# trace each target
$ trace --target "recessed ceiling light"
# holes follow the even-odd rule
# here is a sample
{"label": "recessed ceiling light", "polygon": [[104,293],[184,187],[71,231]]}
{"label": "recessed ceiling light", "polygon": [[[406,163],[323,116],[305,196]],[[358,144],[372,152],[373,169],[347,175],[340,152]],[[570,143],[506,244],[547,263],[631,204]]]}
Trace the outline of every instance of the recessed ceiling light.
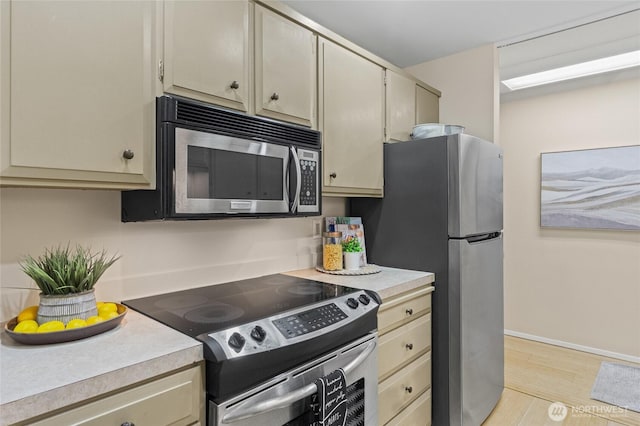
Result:
{"label": "recessed ceiling light", "polygon": [[640,66],[640,50],[630,52],[613,56],[590,61],[518,77],[501,81],[512,91],[531,87],[587,76],[611,71]]}

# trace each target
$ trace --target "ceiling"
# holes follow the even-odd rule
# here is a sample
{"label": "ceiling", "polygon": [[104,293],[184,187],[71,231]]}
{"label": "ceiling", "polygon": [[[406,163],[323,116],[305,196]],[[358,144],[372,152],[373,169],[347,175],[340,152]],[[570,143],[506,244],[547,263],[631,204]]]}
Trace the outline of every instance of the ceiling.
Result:
{"label": "ceiling", "polygon": [[[595,1],[573,0],[540,1],[520,0],[486,1],[380,0],[283,0],[287,5],[320,24],[371,52],[402,68],[460,52],[491,43],[496,43],[500,46],[522,41],[548,34],[640,8],[640,1]],[[640,19],[636,22],[640,32]]]}

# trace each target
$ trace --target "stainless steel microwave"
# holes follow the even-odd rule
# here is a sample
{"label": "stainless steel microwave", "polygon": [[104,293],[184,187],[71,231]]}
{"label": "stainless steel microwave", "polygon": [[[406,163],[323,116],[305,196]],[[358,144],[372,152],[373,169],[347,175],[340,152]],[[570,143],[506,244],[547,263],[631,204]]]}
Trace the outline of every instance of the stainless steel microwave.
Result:
{"label": "stainless steel microwave", "polygon": [[122,222],[165,219],[201,219],[231,217],[276,217],[321,215],[321,137],[320,132],[307,128],[249,115],[174,96],[164,96],[157,99],[156,190],[122,191]]}

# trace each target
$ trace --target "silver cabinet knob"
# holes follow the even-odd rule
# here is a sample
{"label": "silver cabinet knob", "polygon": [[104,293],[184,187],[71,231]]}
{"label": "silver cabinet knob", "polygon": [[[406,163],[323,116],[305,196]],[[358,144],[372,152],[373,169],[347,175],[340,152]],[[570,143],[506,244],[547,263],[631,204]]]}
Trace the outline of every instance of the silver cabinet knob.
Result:
{"label": "silver cabinet knob", "polygon": [[410,316],[413,314],[413,310],[412,308],[408,308],[407,310],[406,308],[406,314]]}
{"label": "silver cabinet knob", "polygon": [[413,389],[412,390],[412,386],[407,386],[406,388],[405,386],[405,391],[408,393],[412,393]]}
{"label": "silver cabinet knob", "polygon": [[128,149],[124,151],[122,155],[124,159],[125,159],[129,160],[134,158],[134,153],[132,150]]}
{"label": "silver cabinet knob", "polygon": [[239,82],[234,80],[230,85],[230,88],[233,89],[238,89],[239,87]]}
{"label": "silver cabinet knob", "polygon": [[409,343],[405,345],[408,350],[412,350],[413,348],[413,344],[411,343]]}
{"label": "silver cabinet knob", "polygon": [[338,175],[334,172],[332,172],[329,176],[330,178],[335,179],[337,176]]}
{"label": "silver cabinet knob", "polygon": [[274,92],[271,97],[271,101],[272,100],[276,101],[279,100],[279,94],[276,92]]}

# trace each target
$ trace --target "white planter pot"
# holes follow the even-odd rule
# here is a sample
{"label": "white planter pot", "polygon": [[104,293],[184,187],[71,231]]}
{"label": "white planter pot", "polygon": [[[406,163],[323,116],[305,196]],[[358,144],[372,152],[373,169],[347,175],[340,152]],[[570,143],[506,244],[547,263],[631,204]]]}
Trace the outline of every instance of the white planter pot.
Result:
{"label": "white planter pot", "polygon": [[360,269],[360,261],[362,252],[344,252],[344,268],[347,270],[356,270]]}

